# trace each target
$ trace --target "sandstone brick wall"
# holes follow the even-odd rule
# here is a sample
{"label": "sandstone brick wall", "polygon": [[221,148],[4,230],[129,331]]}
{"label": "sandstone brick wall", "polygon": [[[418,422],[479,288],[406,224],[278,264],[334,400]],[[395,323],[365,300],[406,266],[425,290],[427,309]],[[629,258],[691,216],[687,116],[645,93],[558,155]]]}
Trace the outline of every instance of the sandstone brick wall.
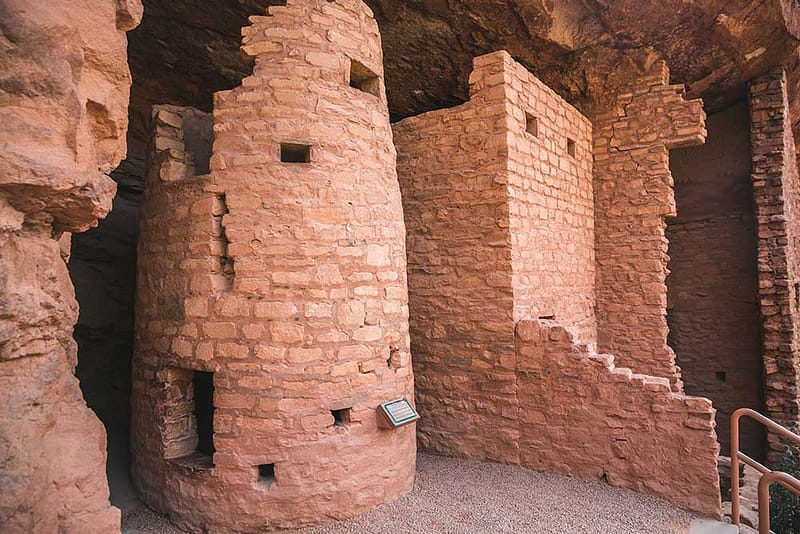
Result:
{"label": "sandstone brick wall", "polygon": [[[800,178],[788,104],[785,73],[779,69],[753,81],[750,87],[751,135],[753,162],[752,175],[757,214],[759,291],[764,350],[765,398],[768,416],[785,425],[800,425],[800,399],[797,394],[800,383],[800,259]],[[784,449],[777,438],[769,435],[769,449],[773,456]]]}
{"label": "sandstone brick wall", "polygon": [[[713,412],[709,401],[670,392],[668,379],[634,375],[628,370],[614,370],[610,357],[594,353],[591,156],[589,145],[591,126],[579,113],[513,61],[506,52],[498,52],[474,59],[470,102],[452,109],[435,111],[400,121],[394,127],[399,173],[408,232],[410,320],[418,406],[423,417],[419,425],[419,442],[423,448],[452,455],[483,458],[586,477],[606,477],[612,483],[664,496],[685,507],[714,516],[720,513]],[[526,113],[538,116],[538,136],[526,133]],[[567,139],[576,140],[574,157],[567,151]],[[550,309],[558,320],[538,319]]]}
{"label": "sandstone brick wall", "polygon": [[121,512],[110,505],[105,471],[106,432],[96,417],[86,406],[74,373],[78,355],[72,333],[79,311],[65,263],[70,232],[80,232],[97,224],[110,208],[115,186],[107,175],[124,156],[130,76],[126,59],[126,31],[136,26],[142,13],[139,1],[52,2],[3,1],[3,34],[6,45],[0,59],[2,81],[0,176],[0,487],[0,532],[12,534],[37,532],[77,534],[119,532]]}
{"label": "sandstone brick wall", "polygon": [[596,338],[594,283],[595,271],[594,244],[594,214],[592,180],[592,152],[591,125],[588,119],[562,99],[519,64],[513,63],[508,70],[505,82],[506,99],[513,104],[507,126],[508,160],[509,230],[511,237],[515,320],[546,317],[558,320],[584,342],[594,342]]}
{"label": "sandstone brick wall", "polygon": [[[255,72],[236,89],[216,94],[213,118],[214,137],[209,174],[204,176],[203,114],[181,108],[157,107],[154,116],[154,140],[140,234],[136,349],[133,380],[133,474],[143,499],[186,528],[250,532],[348,517],[398,497],[412,488],[415,460],[415,425],[392,430],[378,429],[376,411],[379,403],[402,397],[414,398],[409,346],[404,223],[384,87],[379,33],[368,7],[356,0],[289,1],[286,6],[270,7],[268,16],[251,18],[252,26],[244,28],[244,51],[256,57]],[[209,423],[192,413],[200,399],[193,380],[197,371],[213,372],[213,455],[201,429]]]}
{"label": "sandstone brick wall", "polygon": [[440,453],[512,462],[518,457],[518,441],[515,360],[513,344],[513,294],[508,192],[508,147],[506,140],[510,112],[503,83],[510,60],[498,54],[477,58],[471,79],[472,95],[470,102],[456,108],[434,111],[404,120],[394,125],[395,143],[398,148],[398,168],[408,236],[410,320],[413,344],[417,402],[422,418],[418,423],[418,440],[423,447]]}
{"label": "sandstone brick wall", "polygon": [[594,186],[597,275],[596,284],[598,343],[601,351],[615,354],[621,364],[639,373],[668,378],[680,389],[680,384],[673,351],[667,344],[666,300],[667,248],[665,217],[676,215],[672,179],[669,169],[669,149],[700,144],[705,140],[704,113],[701,100],[684,100],[682,86],[668,84],[669,74],[666,65],[659,61],[652,65],[649,74],[638,79],[630,91],[618,95],[613,105],[595,112],[593,118]]}
{"label": "sandstone brick wall", "polygon": [[[703,146],[670,151],[670,166],[675,182],[677,217],[668,219],[667,236],[669,243],[668,310],[669,344],[675,351],[687,394],[709,397],[717,409],[717,432],[724,454],[728,455],[730,414],[737,408],[745,406],[764,412],[760,323],[758,303],[757,245],[751,171],[749,128],[750,118],[746,101],[708,117],[708,139]],[[744,421],[741,438],[744,450],[758,458],[763,458],[765,442],[762,428]]]}
{"label": "sandstone brick wall", "polygon": [[714,430],[714,411],[710,400],[671,392],[668,379],[632,373],[628,368],[615,368],[613,355],[598,354],[585,345],[576,344],[568,330],[553,321],[524,320],[517,324],[517,351],[520,439],[520,463],[526,467],[588,478],[604,478],[611,484],[657,495],[685,508],[711,516],[720,516],[721,507],[716,463],[719,449]]}

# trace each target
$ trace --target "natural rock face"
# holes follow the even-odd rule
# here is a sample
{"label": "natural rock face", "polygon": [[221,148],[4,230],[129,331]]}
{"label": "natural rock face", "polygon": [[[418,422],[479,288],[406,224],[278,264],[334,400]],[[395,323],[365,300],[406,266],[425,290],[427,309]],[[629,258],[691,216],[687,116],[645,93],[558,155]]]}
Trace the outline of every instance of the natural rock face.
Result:
{"label": "natural rock face", "polygon": [[[503,52],[475,58],[470,102],[455,108],[429,112],[395,124],[400,179],[409,236],[409,268],[410,320],[420,413],[419,438],[422,447],[441,453],[520,464],[531,468],[599,478],[605,476],[610,483],[656,494],[687,508],[709,515],[720,515],[713,409],[709,401],[671,392],[668,377],[647,376],[614,367],[613,357],[594,351],[595,337],[604,333],[595,320],[595,219],[600,217],[593,189],[598,172],[608,172],[608,162],[601,157],[601,171],[592,172],[592,141],[599,139],[588,120]],[[701,115],[658,75],[641,79],[639,110],[647,109],[652,126],[671,120],[692,122],[691,135],[702,133]],[[643,151],[655,154],[658,165],[643,168],[645,178],[661,182],[667,173],[663,146]],[[628,360],[644,366],[656,348],[666,345],[665,335]],[[649,230],[633,227],[616,240],[633,239]],[[611,143],[624,138],[610,135]]]}
{"label": "natural rock face", "polygon": [[233,90],[216,93],[213,116],[213,147],[210,151],[211,116],[174,105],[154,109],[154,137],[142,214],[139,250],[136,347],[133,376],[133,475],[143,500],[192,531],[255,532],[349,517],[407,493],[413,484],[416,446],[414,424],[390,430],[378,428],[377,409],[381,403],[405,397],[413,401],[413,380],[409,347],[404,224],[383,80],[381,40],[370,10],[359,0],[290,0],[286,6],[274,7],[243,30],[245,51],[256,58],[254,73]]}
{"label": "natural rock face", "polygon": [[[671,66],[674,80],[688,84],[690,97],[702,96],[712,109],[719,109],[741,97],[746,81],[788,58],[797,47],[800,20],[791,0],[685,2],[681,0],[625,0],[621,1],[527,0],[512,2],[474,1],[372,0],[387,48],[387,81],[393,113],[403,116],[466,99],[470,57],[502,48],[529,68],[537,77],[572,102],[588,103],[601,99],[615,80],[608,78],[622,62],[639,68],[639,74],[646,72],[647,64],[641,62],[640,49],[651,49]],[[632,72],[623,75],[627,80]]]}
{"label": "natural rock face", "polygon": [[105,430],[85,406],[74,373],[76,350],[71,331],[77,317],[77,306],[58,239],[63,231],[81,231],[91,226],[109,210],[115,184],[106,176],[124,156],[129,76],[127,64],[125,31],[135,26],[142,11],[137,2],[104,1],[91,3],[4,0],[0,5],[0,41],[4,49],[0,69],[0,144],[4,147],[0,159],[0,529],[4,532],[111,532],[119,529],[119,511],[109,506],[105,467]]}
{"label": "natural rock face", "polygon": [[[571,102],[586,104],[601,97],[611,81],[606,77],[622,62],[646,72],[644,49],[659,55],[672,68],[673,80],[688,84],[690,97],[702,96],[711,109],[718,110],[742,97],[746,81],[791,57],[798,45],[800,19],[791,0],[750,0],[686,2],[681,0],[571,0],[498,2],[490,0],[370,0],[366,3],[374,10],[383,37],[390,112],[397,118],[466,101],[472,57],[504,48],[543,81]],[[238,29],[249,15],[263,14],[265,6],[281,3],[277,0],[221,0],[212,4],[195,0],[144,0],[149,15],[132,39],[139,53],[133,62],[134,78],[143,78],[142,99],[157,90],[176,99],[168,102],[210,109],[210,98],[203,88],[230,87],[249,73],[249,62],[236,49]],[[156,76],[168,83],[155,85]]]}

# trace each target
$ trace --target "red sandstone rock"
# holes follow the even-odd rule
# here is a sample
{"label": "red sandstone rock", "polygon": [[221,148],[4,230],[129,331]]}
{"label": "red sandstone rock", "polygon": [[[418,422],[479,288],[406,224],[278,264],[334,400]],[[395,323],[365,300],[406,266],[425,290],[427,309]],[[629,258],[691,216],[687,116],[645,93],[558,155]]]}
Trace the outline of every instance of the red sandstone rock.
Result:
{"label": "red sandstone rock", "polygon": [[673,182],[669,167],[669,149],[701,144],[706,136],[704,112],[700,100],[684,101],[682,86],[668,86],[669,72],[664,62],[655,62],[648,75],[635,81],[606,109],[597,109],[593,118],[594,202],[596,220],[597,294],[598,347],[601,351],[613,353],[621,364],[641,373],[670,378],[680,392],[680,371],[675,365],[675,354],[667,344],[666,296],[667,256],[666,217],[676,215]]}
{"label": "red sandstone rock", "polygon": [[87,409],[74,376],[76,349],[71,330],[77,318],[77,307],[58,240],[64,230],[79,231],[94,225],[109,210],[115,187],[107,175],[125,155],[129,75],[124,31],[136,25],[142,9],[136,0],[120,3],[109,0],[91,3],[6,0],[0,8],[3,17],[2,92],[0,143],[4,147],[0,159],[0,420],[0,530],[11,533],[24,532],[107,533],[119,530],[120,512],[109,505],[105,473],[106,433],[94,415]]}

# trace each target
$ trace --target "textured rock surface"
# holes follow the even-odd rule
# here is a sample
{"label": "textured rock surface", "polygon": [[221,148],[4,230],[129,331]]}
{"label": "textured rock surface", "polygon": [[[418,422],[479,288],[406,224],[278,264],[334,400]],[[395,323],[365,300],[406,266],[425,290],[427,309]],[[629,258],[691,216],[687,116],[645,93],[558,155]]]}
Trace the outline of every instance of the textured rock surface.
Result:
{"label": "textured rock surface", "polygon": [[676,215],[673,182],[669,167],[669,149],[703,144],[706,136],[705,115],[701,100],[685,100],[682,85],[668,85],[669,72],[664,62],[654,62],[646,75],[635,79],[618,96],[608,99],[610,105],[598,107],[592,118],[594,167],[595,246],[597,258],[597,301],[598,345],[601,351],[613,353],[620,364],[639,373],[669,378],[680,391],[680,371],[675,365],[675,354],[667,344],[668,327],[666,317],[668,242],[665,235],[666,217]]}
{"label": "textured rock surface", "polygon": [[[489,0],[370,0],[383,36],[390,110],[396,118],[462,102],[468,98],[468,78],[473,57],[504,48],[543,81],[573,103],[602,95],[608,83],[606,76],[622,61],[641,68],[642,49],[651,49],[668,62],[676,81],[688,83],[690,97],[703,96],[715,110],[742,97],[746,81],[792,56],[797,46],[799,16],[792,9],[792,0],[733,1],[711,0],[690,3],[679,0],[578,1],[574,0],[496,2]],[[148,13],[141,27],[132,37],[133,46],[141,55],[133,63],[134,77],[172,79],[174,83],[142,86],[144,98],[152,91],[170,92],[183,103],[210,110],[211,100],[206,88],[230,87],[249,72],[249,61],[238,52],[238,28],[245,24],[246,16],[263,13],[265,5],[280,3],[276,0],[225,0],[211,4],[194,0],[145,0]]]}
{"label": "textured rock surface", "polygon": [[[215,95],[213,154],[209,155],[210,116],[181,107],[157,107],[154,116],[154,141],[142,214],[138,276],[136,352],[134,360],[132,453],[134,479],[144,501],[192,531],[255,532],[349,517],[405,494],[413,485],[416,443],[413,423],[393,430],[378,428],[378,404],[414,395],[409,345],[404,223],[384,89],[380,37],[370,10],[359,0],[291,0],[245,27],[243,50],[256,58],[255,72],[238,87]],[[194,371],[213,372],[213,439],[193,411],[201,400]],[[273,465],[268,476],[259,467]]]}
{"label": "textured rock surface", "polygon": [[94,225],[109,210],[115,184],[106,176],[125,155],[129,74],[127,65],[125,31],[136,25],[142,7],[136,2],[103,1],[91,3],[4,0],[0,5],[2,59],[0,65],[0,144],[3,148],[0,158],[0,529],[4,532],[112,532],[119,529],[119,511],[109,506],[104,467],[106,450],[105,431],[86,406],[73,373],[76,363],[76,347],[71,335],[78,308],[65,266],[68,238],[57,241],[63,231],[79,231]]}
{"label": "textured rock surface", "polygon": [[[450,455],[483,458],[586,477],[607,478],[610,483],[653,493],[704,514],[720,515],[713,409],[709,401],[671,392],[668,379],[634,374],[628,369],[615,369],[612,357],[595,353],[593,223],[596,216],[592,187],[592,128],[589,121],[511,59],[505,51],[475,58],[470,102],[406,119],[394,126],[400,178],[409,237],[409,289],[417,397],[420,409],[419,441],[425,449]],[[649,108],[652,125],[666,120],[697,119],[695,109],[657,77],[644,80],[644,99],[661,90],[681,104]],[[646,364],[653,347],[645,347],[631,361]],[[664,174],[660,149],[653,175]],[[567,296],[562,285],[565,279],[574,282]],[[694,124],[690,132],[695,136],[703,127]],[[666,346],[666,331],[656,346]]]}
{"label": "textured rock surface", "polygon": [[[717,432],[724,454],[728,454],[730,416],[735,409],[745,406],[764,412],[758,285],[756,229],[752,184],[748,105],[742,102],[707,119],[708,136],[705,145],[670,151],[670,166],[675,182],[677,217],[668,219],[667,236],[669,243],[668,310],[669,344],[675,351],[678,364],[681,368],[686,393],[711,398],[717,411]],[[742,426],[742,447],[749,455],[764,459],[765,437],[761,427],[745,421]]]}
{"label": "textured rock surface", "polygon": [[520,464],[530,468],[590,478],[604,478],[611,484],[657,495],[687,509],[707,516],[720,517],[721,511],[717,458],[719,447],[714,429],[714,410],[710,400],[671,392],[668,379],[632,373],[630,369],[615,367],[613,356],[598,354],[586,346],[574,343],[568,331],[551,321],[523,321],[517,324],[517,361],[520,408]]}
{"label": "textured rock surface", "polygon": [[[800,377],[800,180],[795,142],[792,135],[786,76],[782,69],[777,69],[756,80],[750,88],[750,100],[752,121],[751,134],[753,161],[752,175],[758,227],[758,258],[760,306],[764,344],[764,363],[767,415],[782,424],[792,426],[800,424],[800,399],[798,393]],[[779,438],[769,434],[769,453],[773,459],[785,449]]]}

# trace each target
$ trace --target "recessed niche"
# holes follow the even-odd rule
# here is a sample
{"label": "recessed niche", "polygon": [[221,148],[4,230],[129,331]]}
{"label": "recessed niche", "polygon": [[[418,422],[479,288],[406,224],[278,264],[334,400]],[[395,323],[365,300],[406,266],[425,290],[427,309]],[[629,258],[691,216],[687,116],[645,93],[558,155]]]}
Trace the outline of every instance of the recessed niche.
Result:
{"label": "recessed niche", "polygon": [[718,382],[725,383],[727,380],[726,372],[724,371],[718,371],[714,374]]}
{"label": "recessed niche", "polygon": [[163,388],[164,396],[159,400],[161,411],[164,415],[162,423],[162,438],[164,445],[164,457],[181,464],[195,468],[212,468],[215,449],[213,441],[214,431],[213,425],[214,413],[213,399],[214,395],[213,373],[187,369],[171,368],[164,370],[166,380]]}
{"label": "recessed niche", "polygon": [[361,63],[351,58],[350,62],[349,85],[361,91],[380,98],[380,79],[378,75]]}
{"label": "recessed niche", "polygon": [[268,486],[275,482],[275,464],[262,464],[258,466],[258,483],[263,486]]}
{"label": "recessed niche", "polygon": [[539,133],[539,123],[538,118],[526,112],[526,132],[534,137],[538,137]]}
{"label": "recessed niche", "polygon": [[567,154],[572,157],[576,157],[576,144],[575,140],[568,138],[567,141]]}
{"label": "recessed niche", "polygon": [[341,426],[339,427],[347,426],[350,422],[351,408],[347,408],[345,409],[332,410],[331,413],[334,419],[334,426]]}
{"label": "recessed niche", "polygon": [[197,434],[198,438],[197,451],[204,454],[212,455],[215,451],[213,440],[213,419],[214,415],[213,396],[214,387],[213,384],[213,373],[201,371],[194,371],[194,412],[197,423]]}
{"label": "recessed niche", "polygon": [[302,144],[290,143],[281,143],[280,150],[281,148],[281,162],[288,163],[309,163],[311,160],[311,146]]}

